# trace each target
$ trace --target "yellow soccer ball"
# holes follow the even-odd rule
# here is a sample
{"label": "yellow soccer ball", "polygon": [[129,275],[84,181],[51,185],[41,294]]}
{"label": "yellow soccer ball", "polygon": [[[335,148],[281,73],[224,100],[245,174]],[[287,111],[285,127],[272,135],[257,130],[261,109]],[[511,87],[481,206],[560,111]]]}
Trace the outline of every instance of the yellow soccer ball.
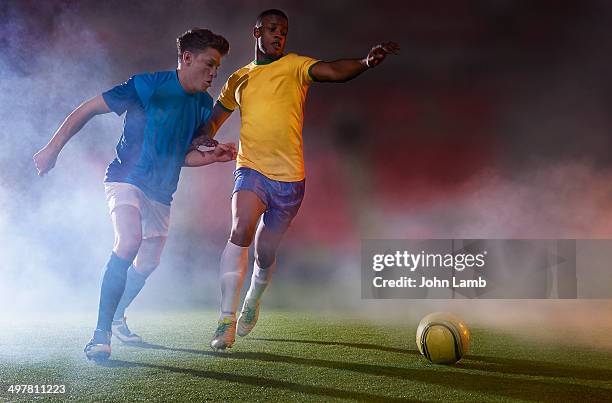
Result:
{"label": "yellow soccer ball", "polygon": [[421,354],[434,364],[453,364],[459,361],[469,350],[470,338],[470,332],[468,328],[461,319],[450,313],[438,312],[425,316],[420,322],[416,334],[416,344]]}

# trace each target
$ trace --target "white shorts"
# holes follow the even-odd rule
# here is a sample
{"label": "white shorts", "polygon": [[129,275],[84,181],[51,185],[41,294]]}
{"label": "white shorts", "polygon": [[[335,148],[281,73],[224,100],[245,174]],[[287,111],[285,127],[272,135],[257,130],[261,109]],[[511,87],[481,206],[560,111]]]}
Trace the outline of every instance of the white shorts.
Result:
{"label": "white shorts", "polygon": [[106,199],[110,215],[116,207],[123,205],[133,206],[139,210],[141,218],[142,232],[143,239],[163,236],[167,238],[170,219],[170,206],[158,202],[150,199],[146,196],[142,190],[132,184],[120,182],[104,182]]}

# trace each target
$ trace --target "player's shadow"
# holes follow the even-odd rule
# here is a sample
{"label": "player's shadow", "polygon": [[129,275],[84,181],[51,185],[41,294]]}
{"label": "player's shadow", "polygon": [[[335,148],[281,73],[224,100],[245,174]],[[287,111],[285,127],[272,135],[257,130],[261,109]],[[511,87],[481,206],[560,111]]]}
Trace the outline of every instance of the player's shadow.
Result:
{"label": "player's shadow", "polygon": [[[548,362],[506,358],[492,357],[468,354],[456,367],[475,370],[508,374],[562,378],[571,378],[587,380],[612,380],[612,370],[592,368],[581,366],[570,366]],[[352,343],[337,341],[329,341],[294,339],[256,338],[250,338],[253,340],[273,342],[298,343],[320,345],[341,346],[387,352],[420,355],[419,351],[361,343]]]}
{"label": "player's shadow", "polygon": [[346,347],[370,350],[394,353],[417,355],[421,354],[416,350],[404,349],[367,343],[358,343],[335,341],[309,340],[297,339],[287,339],[265,338],[249,337],[250,340],[273,342],[281,342],[296,343],[309,344],[333,346],[342,346]]}
{"label": "player's shadow", "polygon": [[467,355],[465,360],[460,363],[462,368],[469,369],[507,374],[560,378],[570,378],[586,380],[591,380],[612,381],[612,370],[601,368],[593,368],[582,366],[571,366],[547,362],[518,359],[505,358],[476,355]]}
{"label": "player's shadow", "polygon": [[[383,396],[367,393],[326,387],[307,385],[287,381],[253,376],[221,372],[199,369],[183,368],[166,365],[153,364],[118,360],[110,360],[99,364],[103,366],[114,368],[146,368],[182,374],[194,377],[216,380],[226,382],[233,382],[246,385],[276,389],[291,390],[289,391],[330,398],[335,398],[352,399],[358,401],[378,401],[401,402],[416,402],[416,400]],[[183,349],[175,349],[149,344],[146,347],[141,344],[139,347],[169,350],[174,350],[183,351]],[[188,352],[194,352],[199,350],[185,350]],[[206,352],[212,354],[217,354],[210,352]]]}
{"label": "player's shadow", "polygon": [[[610,389],[595,386],[570,383],[553,379],[519,379],[490,374],[485,364],[478,368],[467,368],[461,363],[453,367],[443,368],[435,366],[411,368],[310,358],[259,352],[235,352],[219,353],[205,350],[176,348],[144,343],[137,347],[218,357],[225,357],[229,359],[250,360],[274,363],[281,363],[356,372],[361,374],[419,382],[473,392],[483,392],[511,398],[530,400],[543,396],[553,400],[564,401],[568,399],[579,400],[605,400],[610,398]],[[564,373],[564,377],[593,380],[579,373],[577,368],[568,373]],[[611,379],[602,377],[611,372],[603,370],[597,374],[597,379]],[[529,367],[529,361],[516,360],[515,366],[525,365]],[[313,342],[312,344],[320,345],[321,341],[293,340],[295,342],[303,343]],[[481,361],[488,359],[492,362],[498,359],[488,357],[476,356]],[[479,370],[483,374],[468,373],[464,369]],[[521,375],[542,376],[538,373],[516,373]],[[370,345],[357,343],[357,348],[365,348]],[[400,352],[413,354],[411,350],[396,349]],[[355,343],[344,343],[340,345],[350,346]],[[337,345],[342,342],[329,342]],[[275,339],[266,339],[267,342]],[[378,351],[380,346],[373,350]]]}

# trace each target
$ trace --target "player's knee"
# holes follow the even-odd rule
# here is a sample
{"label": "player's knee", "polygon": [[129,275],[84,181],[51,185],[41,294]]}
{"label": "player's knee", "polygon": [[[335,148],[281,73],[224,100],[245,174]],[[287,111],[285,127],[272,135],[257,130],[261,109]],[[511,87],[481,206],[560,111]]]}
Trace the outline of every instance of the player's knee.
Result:
{"label": "player's knee", "polygon": [[255,257],[256,261],[258,267],[263,268],[267,268],[271,266],[274,262],[275,260],[275,254],[270,252],[264,252],[266,251],[262,252],[257,252]]}
{"label": "player's knee", "polygon": [[238,221],[232,226],[230,237],[230,241],[234,244],[239,246],[246,247],[250,246],[252,242],[254,229],[252,226],[244,224]]}
{"label": "player's knee", "polygon": [[136,234],[130,234],[128,235],[122,235],[118,237],[115,246],[115,253],[121,257],[129,260],[133,259],[137,254],[141,244],[142,239],[140,235]]}
{"label": "player's knee", "polygon": [[153,259],[144,261],[141,259],[137,259],[135,263],[135,270],[139,272],[141,274],[147,276],[147,277],[151,275],[159,265],[160,261],[159,259]]}

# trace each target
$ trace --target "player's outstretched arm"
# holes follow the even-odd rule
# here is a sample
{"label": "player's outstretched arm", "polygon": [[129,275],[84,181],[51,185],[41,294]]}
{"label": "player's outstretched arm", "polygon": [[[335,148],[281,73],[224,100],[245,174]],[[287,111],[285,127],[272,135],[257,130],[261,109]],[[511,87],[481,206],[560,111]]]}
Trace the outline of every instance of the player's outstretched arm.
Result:
{"label": "player's outstretched arm", "polygon": [[58,156],[60,152],[67,142],[92,118],[97,115],[110,112],[111,111],[101,95],[99,95],[86,101],[79,106],[71,113],[67,117],[55,133],[49,143],[34,155],[33,159],[39,176],[44,175],[54,167]]}
{"label": "player's outstretched arm", "polygon": [[184,163],[184,166],[193,167],[208,165],[215,162],[223,162],[235,160],[237,155],[236,145],[233,143],[222,144],[224,143],[218,143],[212,151],[201,151],[197,149],[194,149],[187,153]]}
{"label": "player's outstretched arm", "polygon": [[393,42],[387,42],[373,47],[365,58],[359,59],[343,59],[330,62],[318,62],[312,67],[311,74],[315,81],[322,82],[336,82],[341,83],[351,80],[370,68],[376,67],[385,59],[388,54],[397,54],[399,51],[399,45]]}
{"label": "player's outstretched arm", "polygon": [[214,138],[218,130],[224,122],[228,119],[231,114],[231,112],[221,106],[217,102],[213,108],[210,118],[205,125],[202,126],[195,135],[191,147],[196,148],[200,146],[214,147],[219,143]]}

